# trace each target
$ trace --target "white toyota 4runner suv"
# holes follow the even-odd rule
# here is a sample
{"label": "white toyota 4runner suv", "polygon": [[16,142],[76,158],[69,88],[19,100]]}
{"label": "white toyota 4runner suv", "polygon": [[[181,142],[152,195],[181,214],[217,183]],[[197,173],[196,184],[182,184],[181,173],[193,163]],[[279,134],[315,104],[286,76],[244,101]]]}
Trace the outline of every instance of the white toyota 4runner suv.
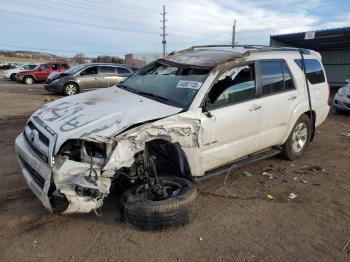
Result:
{"label": "white toyota 4runner suv", "polygon": [[129,77],[120,85],[61,99],[47,104],[35,112],[28,121],[23,132],[16,138],[16,150],[23,174],[30,188],[50,212],[73,213],[98,212],[114,184],[124,185],[125,192],[121,196],[121,214],[124,221],[142,229],[162,228],[175,224],[183,224],[188,221],[190,204],[196,196],[194,181],[220,174],[231,168],[279,154],[290,160],[301,157],[315,134],[315,128],[325,120],[329,111],[328,101],[329,89],[319,53],[304,49],[245,46],[236,47],[224,46],[197,46],[170,55],[147,65]]}

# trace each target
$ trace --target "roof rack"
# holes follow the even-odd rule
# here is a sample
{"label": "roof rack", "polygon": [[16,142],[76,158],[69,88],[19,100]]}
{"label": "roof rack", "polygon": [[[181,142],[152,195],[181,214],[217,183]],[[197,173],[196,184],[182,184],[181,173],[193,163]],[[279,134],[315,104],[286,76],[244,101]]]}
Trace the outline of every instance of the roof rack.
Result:
{"label": "roof rack", "polygon": [[200,45],[196,46],[193,46],[189,49],[191,50],[207,48],[226,47],[226,48],[231,47],[232,49],[236,47],[239,47],[247,49],[254,49],[252,50],[248,50],[246,51],[253,52],[262,52],[281,51],[286,51],[301,52],[304,54],[310,54],[311,50],[303,48],[284,47],[276,46],[256,45]]}

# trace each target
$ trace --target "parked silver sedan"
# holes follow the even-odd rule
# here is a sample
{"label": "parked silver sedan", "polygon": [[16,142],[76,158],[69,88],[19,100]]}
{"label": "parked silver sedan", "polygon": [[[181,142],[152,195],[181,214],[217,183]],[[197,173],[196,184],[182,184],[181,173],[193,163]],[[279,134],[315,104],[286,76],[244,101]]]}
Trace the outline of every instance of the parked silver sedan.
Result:
{"label": "parked silver sedan", "polygon": [[46,90],[57,93],[67,95],[73,95],[83,90],[87,90],[99,88],[109,87],[115,85],[119,83],[125,79],[133,73],[133,69],[127,65],[121,64],[103,64],[91,63],[89,64],[85,64],[77,65],[66,71],[62,73],[57,73],[50,75],[46,81],[44,86]]}

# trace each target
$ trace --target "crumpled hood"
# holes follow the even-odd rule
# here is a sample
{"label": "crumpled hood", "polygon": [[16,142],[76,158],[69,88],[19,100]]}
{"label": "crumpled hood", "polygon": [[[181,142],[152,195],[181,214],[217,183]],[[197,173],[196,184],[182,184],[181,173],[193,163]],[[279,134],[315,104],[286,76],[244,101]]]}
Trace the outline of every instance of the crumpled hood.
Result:
{"label": "crumpled hood", "polygon": [[114,86],[110,88],[106,88],[60,99],[45,105],[33,114],[34,118],[38,117],[50,128],[58,135],[56,143],[56,150],[68,139],[73,139],[80,138],[104,142],[108,142],[110,139],[132,125],[165,117],[178,113],[183,110],[181,108],[170,106],[127,91]]}

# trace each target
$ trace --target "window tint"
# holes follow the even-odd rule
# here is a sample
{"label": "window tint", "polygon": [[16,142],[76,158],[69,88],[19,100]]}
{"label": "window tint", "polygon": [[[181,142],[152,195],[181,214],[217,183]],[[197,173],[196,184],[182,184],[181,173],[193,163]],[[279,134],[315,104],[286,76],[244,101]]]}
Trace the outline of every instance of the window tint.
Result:
{"label": "window tint", "polygon": [[237,103],[249,100],[255,97],[256,92],[255,79],[255,74],[254,65],[253,64],[235,69],[231,75],[227,76],[223,79],[219,80],[212,88],[208,98],[210,103],[214,106],[220,106]]}
{"label": "window tint", "polygon": [[90,67],[86,69],[81,73],[84,75],[93,75],[97,74],[97,66],[94,66]]}
{"label": "window tint", "polygon": [[281,61],[260,61],[261,69],[262,91],[264,95],[268,94],[272,94],[278,92],[283,91],[284,87],[283,78],[282,64]]}
{"label": "window tint", "polygon": [[118,69],[118,75],[129,75],[131,72],[125,68],[121,67],[118,67],[117,71]]}
{"label": "window tint", "polygon": [[51,67],[53,71],[59,70],[60,69],[60,65],[58,64],[52,64]]}
{"label": "window tint", "polygon": [[38,66],[36,65],[28,65],[28,69],[32,70]]}
{"label": "window tint", "polygon": [[43,71],[48,71],[49,70],[49,66],[46,64],[42,65],[38,68],[41,69]]}
{"label": "window tint", "polygon": [[[305,65],[307,74],[307,78],[310,83],[312,84],[316,84],[325,82],[325,78],[323,70],[321,65],[319,61],[315,59],[305,59]],[[294,60],[301,70],[303,70],[302,61],[301,59],[298,59]]]}
{"label": "window tint", "polygon": [[63,64],[61,65],[63,70],[65,70],[69,69],[69,65],[67,64]]}
{"label": "window tint", "polygon": [[287,65],[285,61],[282,61],[282,67],[284,82],[284,89],[286,90],[290,89],[294,89],[295,88],[293,80],[290,74],[290,72]]}
{"label": "window tint", "polygon": [[295,89],[294,84],[286,63],[285,61],[260,61],[261,70],[262,90],[263,95],[266,95],[281,92],[286,90]]}
{"label": "window tint", "polygon": [[101,73],[108,74],[115,74],[115,67],[107,66],[101,66],[100,69],[101,69]]}

